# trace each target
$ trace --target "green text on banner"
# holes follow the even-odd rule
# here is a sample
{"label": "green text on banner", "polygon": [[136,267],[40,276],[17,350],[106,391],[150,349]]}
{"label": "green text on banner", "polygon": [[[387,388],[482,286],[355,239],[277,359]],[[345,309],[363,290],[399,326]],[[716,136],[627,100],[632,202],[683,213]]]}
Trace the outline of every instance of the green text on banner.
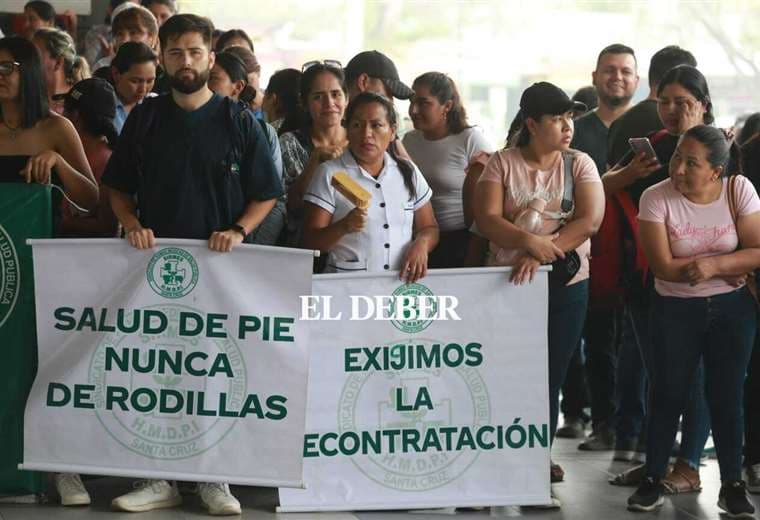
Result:
{"label": "green text on banner", "polygon": [[539,271],[534,282],[523,286],[510,285],[506,268],[436,270],[415,284],[403,284],[394,274],[328,275],[315,276],[312,311],[323,319],[313,322],[307,424],[304,446],[304,490],[280,489],[280,510],[290,512],[342,510],[361,510],[543,504],[549,501],[548,376],[547,371],[547,272]]}
{"label": "green text on banner", "polygon": [[299,321],[299,296],[311,292],[312,251],[241,245],[228,254],[210,251],[206,242],[186,240],[159,240],[153,250],[137,250],[122,240],[58,240],[33,242],[40,366],[26,409],[24,468],[42,470],[272,486],[300,486],[302,482],[302,457],[306,391],[308,328]]}

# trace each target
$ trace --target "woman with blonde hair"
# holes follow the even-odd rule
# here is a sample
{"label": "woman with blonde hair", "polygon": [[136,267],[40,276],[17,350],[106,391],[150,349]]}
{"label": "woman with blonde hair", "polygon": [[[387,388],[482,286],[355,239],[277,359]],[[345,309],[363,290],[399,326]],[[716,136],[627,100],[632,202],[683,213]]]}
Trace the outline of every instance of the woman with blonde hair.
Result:
{"label": "woman with blonde hair", "polygon": [[36,31],[34,35],[33,42],[39,50],[44,71],[50,109],[60,114],[64,113],[62,99],[55,99],[67,93],[74,84],[91,76],[89,65],[83,57],[77,55],[76,47],[73,39],[69,34],[61,30],[53,28],[43,28]]}

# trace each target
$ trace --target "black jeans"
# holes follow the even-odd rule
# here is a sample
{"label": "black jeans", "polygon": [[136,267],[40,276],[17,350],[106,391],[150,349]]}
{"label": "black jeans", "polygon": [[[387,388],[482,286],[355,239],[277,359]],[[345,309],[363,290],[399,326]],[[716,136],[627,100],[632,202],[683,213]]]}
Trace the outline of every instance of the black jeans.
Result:
{"label": "black jeans", "polygon": [[620,343],[617,359],[615,398],[617,403],[616,416],[616,440],[619,448],[624,448],[630,443],[635,443],[646,429],[645,425],[648,397],[648,384],[644,362],[644,355],[649,349],[649,329],[648,306],[636,301],[627,304],[621,312],[620,329]]}
{"label": "black jeans", "polygon": [[463,267],[468,248],[470,237],[470,233],[468,229],[463,230],[445,231],[440,232],[439,242],[435,249],[429,254],[428,265],[429,268],[456,268]]}
{"label": "black jeans", "polygon": [[756,334],[752,355],[745,384],[745,398],[744,402],[745,422],[745,442],[744,465],[748,467],[760,463],[760,335]]}
{"label": "black jeans", "polygon": [[567,418],[582,418],[585,422],[590,419],[583,410],[589,406],[589,401],[584,353],[581,342],[570,361],[564,385],[562,387],[562,399],[560,408],[563,415]]}
{"label": "black jeans", "polygon": [[618,323],[620,311],[616,309],[593,310],[589,309],[584,330],[586,350],[586,374],[590,396],[592,421],[594,430],[613,427],[616,406],[615,391],[619,338],[618,332],[619,328]]}

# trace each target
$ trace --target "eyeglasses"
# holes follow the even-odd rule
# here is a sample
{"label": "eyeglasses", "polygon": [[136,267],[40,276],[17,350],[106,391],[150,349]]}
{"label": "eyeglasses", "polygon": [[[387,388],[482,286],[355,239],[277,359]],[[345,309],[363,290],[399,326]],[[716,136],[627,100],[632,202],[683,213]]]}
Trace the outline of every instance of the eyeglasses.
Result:
{"label": "eyeglasses", "polygon": [[327,59],[325,60],[314,60],[306,62],[302,66],[301,72],[304,72],[310,68],[319,65],[323,65],[328,67],[335,68],[342,70],[342,66],[341,62],[336,60]]}
{"label": "eyeglasses", "polygon": [[0,75],[6,77],[11,75],[15,69],[20,68],[21,64],[17,62],[13,61],[4,61],[0,63]]}

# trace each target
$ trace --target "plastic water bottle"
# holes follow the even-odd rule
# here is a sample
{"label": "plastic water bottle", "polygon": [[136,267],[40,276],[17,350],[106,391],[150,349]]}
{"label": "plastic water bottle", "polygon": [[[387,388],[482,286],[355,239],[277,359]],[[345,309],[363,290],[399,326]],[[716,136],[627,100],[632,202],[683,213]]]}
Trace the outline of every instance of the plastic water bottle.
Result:
{"label": "plastic water bottle", "polygon": [[524,209],[515,217],[514,224],[525,231],[532,233],[537,233],[541,230],[543,221],[542,216],[544,210],[546,206],[546,200],[536,198],[532,200],[525,209]]}

